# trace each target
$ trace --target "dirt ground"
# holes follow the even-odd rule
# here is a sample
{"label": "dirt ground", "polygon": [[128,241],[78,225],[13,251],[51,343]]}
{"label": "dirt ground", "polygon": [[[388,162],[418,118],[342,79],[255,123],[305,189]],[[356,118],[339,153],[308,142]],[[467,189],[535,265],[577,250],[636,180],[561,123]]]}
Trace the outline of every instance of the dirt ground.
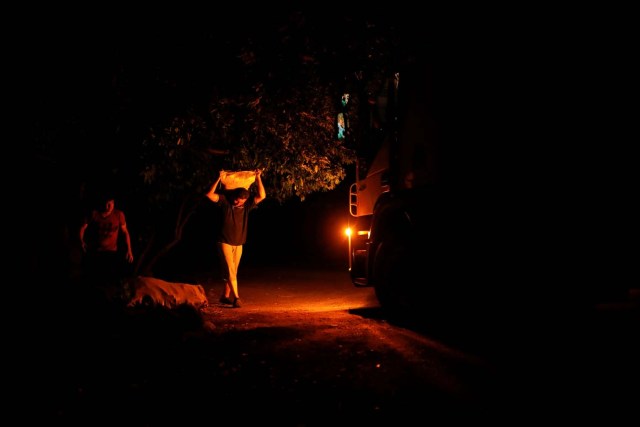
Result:
{"label": "dirt ground", "polygon": [[[541,392],[535,389],[552,377],[543,363],[532,363],[532,358],[514,359],[503,365],[507,356],[495,359],[444,336],[388,321],[378,306],[372,290],[352,287],[344,271],[332,269],[286,269],[247,270],[240,283],[244,307],[236,309],[218,303],[220,285],[209,278],[202,279],[211,305],[200,312],[185,306],[174,310],[144,307],[127,310],[92,293],[59,299],[31,337],[33,368],[27,377],[34,409],[50,420],[65,425],[214,425],[225,420],[239,424],[266,422],[297,426],[356,423],[387,424],[408,421],[446,420],[447,424],[454,422],[508,419],[518,414],[542,418],[560,408],[567,414],[566,394],[575,396],[576,390],[565,377]],[[592,372],[591,378],[604,386],[616,386],[607,393],[621,398],[620,406],[630,397],[617,389],[620,377],[634,378],[626,362],[612,367],[615,378]],[[633,352],[619,358],[623,363]]]}

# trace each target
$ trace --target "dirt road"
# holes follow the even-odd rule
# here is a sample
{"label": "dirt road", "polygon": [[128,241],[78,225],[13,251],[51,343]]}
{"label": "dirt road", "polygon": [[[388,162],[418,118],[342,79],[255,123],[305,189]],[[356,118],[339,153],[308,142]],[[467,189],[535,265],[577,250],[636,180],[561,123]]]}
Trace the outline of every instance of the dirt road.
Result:
{"label": "dirt road", "polygon": [[46,384],[42,390],[49,416],[66,424],[100,421],[122,425],[200,425],[228,421],[242,424],[265,422],[296,426],[357,423],[389,424],[404,421],[450,423],[461,421],[509,421],[515,417],[544,418],[559,408],[569,412],[564,392],[574,393],[565,377],[548,384],[558,371],[544,373],[548,366],[532,357],[520,357],[516,352],[495,357],[437,333],[386,319],[376,302],[372,289],[353,287],[345,270],[328,266],[323,268],[287,267],[244,268],[239,281],[244,307],[235,309],[218,303],[221,286],[205,276],[202,280],[211,304],[201,313],[162,310],[123,314],[93,307],[81,313],[87,321],[56,338],[56,353],[45,358],[43,365]]}

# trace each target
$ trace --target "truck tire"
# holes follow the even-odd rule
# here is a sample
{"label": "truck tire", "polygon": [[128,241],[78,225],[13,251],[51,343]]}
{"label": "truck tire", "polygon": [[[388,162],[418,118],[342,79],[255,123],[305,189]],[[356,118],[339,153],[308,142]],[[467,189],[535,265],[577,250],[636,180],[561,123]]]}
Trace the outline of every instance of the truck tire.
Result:
{"label": "truck tire", "polygon": [[375,294],[382,308],[391,314],[400,315],[398,314],[407,315],[413,311],[410,302],[408,287],[410,288],[415,279],[410,276],[411,266],[407,265],[407,261],[409,253],[408,248],[397,239],[389,237],[383,240],[377,247],[375,253],[372,274],[374,286]]}

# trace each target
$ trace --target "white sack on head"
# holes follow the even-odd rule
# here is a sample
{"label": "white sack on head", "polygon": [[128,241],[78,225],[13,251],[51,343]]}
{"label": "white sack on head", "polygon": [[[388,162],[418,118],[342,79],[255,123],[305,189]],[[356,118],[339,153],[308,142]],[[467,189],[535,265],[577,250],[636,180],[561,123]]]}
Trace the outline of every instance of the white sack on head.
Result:
{"label": "white sack on head", "polygon": [[241,187],[247,189],[248,189],[255,180],[256,175],[256,171],[239,171],[235,172],[227,172],[221,181],[224,186],[225,190],[230,190]]}

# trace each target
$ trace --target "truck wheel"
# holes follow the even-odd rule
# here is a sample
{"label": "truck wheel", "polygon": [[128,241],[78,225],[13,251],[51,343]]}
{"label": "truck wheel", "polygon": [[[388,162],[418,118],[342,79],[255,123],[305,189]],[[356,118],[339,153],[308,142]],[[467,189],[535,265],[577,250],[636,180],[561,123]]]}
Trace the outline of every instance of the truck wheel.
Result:
{"label": "truck wheel", "polygon": [[366,273],[365,275],[366,263],[366,251],[355,248],[350,255],[351,257],[351,266],[350,275],[352,283],[356,286],[367,286]]}
{"label": "truck wheel", "polygon": [[372,274],[374,283],[374,288],[376,296],[381,306],[384,310],[394,314],[408,314],[411,310],[410,302],[407,298],[408,294],[407,289],[413,279],[410,276],[410,270],[407,260],[408,250],[404,245],[391,239],[385,239],[376,249]]}

